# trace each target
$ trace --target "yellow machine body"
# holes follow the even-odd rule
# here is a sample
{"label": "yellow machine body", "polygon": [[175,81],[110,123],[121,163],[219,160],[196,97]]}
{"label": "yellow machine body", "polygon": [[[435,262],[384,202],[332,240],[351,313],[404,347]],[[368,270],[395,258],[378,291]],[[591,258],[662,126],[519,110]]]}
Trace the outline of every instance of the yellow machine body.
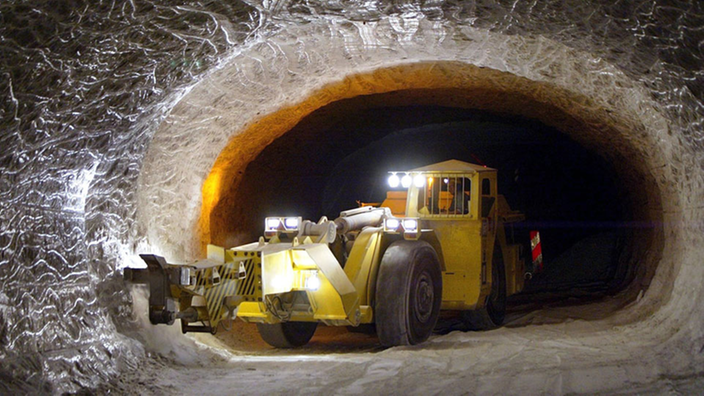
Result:
{"label": "yellow machine body", "polygon": [[[360,299],[357,291],[326,244],[313,242],[308,238],[301,243],[296,239],[291,243],[256,243],[242,246],[226,251],[232,253],[236,260],[254,253],[258,259],[259,269],[252,281],[258,293],[249,301],[243,301],[239,306],[238,317],[248,322],[273,323],[284,321],[317,321],[332,325],[358,325],[364,313],[369,312],[368,307],[360,306]],[[312,276],[317,279],[315,289],[308,286]]]}
{"label": "yellow machine body", "polygon": [[[356,326],[375,321],[374,311],[377,279],[385,251],[395,241],[409,239],[425,241],[435,250],[442,270],[442,310],[474,310],[483,307],[492,289],[492,265],[495,257],[501,256],[505,270],[507,296],[523,289],[525,268],[521,244],[509,243],[505,225],[524,219],[523,215],[510,209],[504,197],[497,194],[496,170],[459,161],[447,161],[442,163],[409,171],[414,180],[404,191],[390,191],[384,204],[393,208],[364,207],[344,212],[333,222],[323,218],[318,223],[293,221],[297,232],[289,232],[282,223],[265,231],[269,241],[263,237],[257,242],[228,249],[209,245],[207,259],[192,265],[179,266],[162,263],[163,275],[149,279],[152,293],[159,293],[162,278],[167,280],[169,287],[163,296],[150,300],[150,317],[153,323],[172,323],[175,318],[181,319],[184,331],[214,331],[222,320],[236,316],[245,321],[266,324],[289,322],[320,322],[330,325]],[[390,232],[385,227],[388,218],[419,219],[419,231],[412,235]],[[130,281],[146,283],[146,274],[129,273]],[[178,310],[169,307],[168,298],[178,300]],[[159,272],[158,265],[149,262],[150,274]]]}
{"label": "yellow machine body", "polygon": [[[523,215],[511,209],[503,196],[497,193],[496,179],[497,173],[495,169],[457,161],[449,161],[411,171],[415,178],[421,176],[425,181],[422,187],[413,185],[408,188],[406,216],[420,218],[422,226],[430,231],[421,234],[438,253],[443,270],[443,287],[442,310],[472,310],[483,307],[492,285],[491,275],[495,249],[499,249],[505,270],[507,295],[515,294],[523,289],[525,268],[521,244],[508,244],[505,231],[506,224],[524,220]],[[454,211],[452,205],[456,194],[461,194],[465,197]],[[434,189],[437,205],[431,204]],[[457,187],[456,191],[450,191],[453,180]]]}

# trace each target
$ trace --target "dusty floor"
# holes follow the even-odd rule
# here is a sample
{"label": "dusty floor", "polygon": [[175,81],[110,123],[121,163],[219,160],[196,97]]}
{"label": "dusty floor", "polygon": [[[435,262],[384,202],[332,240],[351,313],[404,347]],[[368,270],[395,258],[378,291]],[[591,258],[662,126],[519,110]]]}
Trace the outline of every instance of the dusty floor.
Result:
{"label": "dusty floor", "polygon": [[154,358],[118,384],[119,390],[129,393],[274,394],[563,394],[579,393],[698,394],[704,387],[704,377],[697,375],[672,376],[647,356],[665,353],[658,345],[632,339],[634,328],[627,324],[617,324],[612,314],[622,308],[622,297],[605,297],[581,301],[574,298],[567,302],[544,302],[539,309],[535,305],[512,305],[505,326],[497,330],[482,332],[467,332],[451,329],[458,324],[452,317],[444,317],[437,329],[448,334],[436,334],[425,343],[411,347],[382,348],[374,335],[348,332],[345,328],[320,326],[311,342],[304,347],[290,350],[277,350],[264,343],[256,332],[256,326],[237,321],[230,332],[221,332],[214,336],[202,334],[183,336],[177,326],[157,326],[144,328],[145,346]]}

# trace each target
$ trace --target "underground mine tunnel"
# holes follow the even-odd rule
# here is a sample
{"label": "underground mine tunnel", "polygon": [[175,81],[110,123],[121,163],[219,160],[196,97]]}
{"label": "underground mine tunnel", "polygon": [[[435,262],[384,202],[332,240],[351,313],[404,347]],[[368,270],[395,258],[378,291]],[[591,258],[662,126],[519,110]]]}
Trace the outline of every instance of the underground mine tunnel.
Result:
{"label": "underground mine tunnel", "polygon": [[[0,166],[0,392],[11,393],[293,393],[695,393],[702,388],[704,330],[701,303],[704,275],[701,263],[704,180],[702,172],[702,8],[698,2],[647,1],[628,3],[552,1],[538,3],[472,2],[249,2],[178,4],[154,2],[0,5],[2,48]],[[143,266],[138,254],[154,253],[173,263],[192,263],[204,257],[209,242],[229,247],[257,240],[267,216],[333,217],[360,202],[377,202],[385,197],[387,170],[409,169],[453,158],[498,169],[498,188],[512,207],[525,213],[528,226],[541,229],[547,270],[512,301],[506,326],[485,332],[446,328],[418,346],[382,348],[375,336],[320,326],[309,346],[278,351],[263,343],[252,326],[239,321],[217,334],[181,334],[180,326],[150,325],[146,287],[126,284],[122,277],[126,267]]]}
{"label": "underground mine tunnel", "polygon": [[[605,290],[612,281],[618,287],[625,285],[628,268],[618,268],[621,249],[630,235],[650,226],[644,222],[635,223],[629,212],[627,193],[623,191],[613,168],[597,153],[590,152],[558,131],[533,120],[455,108],[424,106],[389,107],[390,98],[357,97],[332,104],[318,110],[305,118],[290,131],[266,147],[244,171],[243,178],[232,199],[236,204],[219,205],[211,216],[225,222],[225,227],[212,236],[212,243],[230,248],[256,240],[263,231],[262,219],[276,215],[301,216],[306,219],[335,218],[342,211],[357,207],[360,202],[381,203],[389,189],[386,174],[389,169],[409,169],[457,158],[496,168],[499,172],[498,189],[507,199],[512,208],[521,211],[530,220],[524,227],[540,228],[545,242],[545,260],[551,263],[549,273],[554,279],[548,282],[546,273],[528,283],[530,290],[601,285]],[[569,260],[570,253],[581,256],[578,263]],[[589,246],[578,253],[573,252],[582,245]],[[394,97],[404,95],[395,91]]]}

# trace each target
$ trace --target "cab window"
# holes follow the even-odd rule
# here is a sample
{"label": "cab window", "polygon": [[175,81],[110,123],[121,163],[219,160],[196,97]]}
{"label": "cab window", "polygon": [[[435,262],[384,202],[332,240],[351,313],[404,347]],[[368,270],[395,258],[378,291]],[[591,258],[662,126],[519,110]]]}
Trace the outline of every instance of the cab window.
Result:
{"label": "cab window", "polygon": [[456,175],[433,175],[427,177],[425,185],[419,192],[419,213],[426,215],[467,215],[470,211],[471,181],[469,178]]}

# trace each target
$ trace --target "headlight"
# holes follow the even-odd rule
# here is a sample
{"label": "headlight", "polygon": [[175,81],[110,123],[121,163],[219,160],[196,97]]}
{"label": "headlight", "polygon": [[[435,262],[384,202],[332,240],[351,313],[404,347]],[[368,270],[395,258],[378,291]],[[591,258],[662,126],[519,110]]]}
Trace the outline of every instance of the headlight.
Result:
{"label": "headlight", "polygon": [[418,228],[418,220],[413,218],[406,218],[408,219],[403,219],[403,222],[402,222],[404,230],[407,232],[417,232]]}
{"label": "headlight", "polygon": [[416,188],[422,188],[425,184],[425,180],[426,182],[425,176],[419,174],[414,177],[413,182]]}
{"label": "headlight", "polygon": [[284,223],[286,230],[297,230],[299,226],[300,222],[300,219],[296,217],[287,217],[289,218],[285,218]]}
{"label": "headlight", "polygon": [[317,271],[315,271],[307,277],[305,285],[305,288],[311,291],[316,291],[320,288],[321,284],[321,282],[317,274]]}
{"label": "headlight", "polygon": [[393,234],[403,233],[404,239],[412,240],[416,240],[420,238],[419,218],[405,218],[401,219],[395,218],[388,218],[384,220],[384,232],[388,233]]}
{"label": "headlight", "polygon": [[399,177],[395,174],[393,174],[389,177],[388,182],[388,183],[391,188],[395,188],[399,186],[400,181]]}
{"label": "headlight", "polygon": [[397,232],[400,226],[400,222],[399,219],[393,218],[389,218],[384,220],[384,230],[387,232]]}
{"label": "headlight", "polygon": [[412,177],[406,173],[401,180],[401,184],[403,188],[409,188],[412,182]]}
{"label": "headlight", "polygon": [[282,290],[286,290],[290,289],[291,285],[290,286],[291,282],[290,280],[287,276],[281,275],[275,275],[271,280],[271,288],[278,291]]}
{"label": "headlight", "polygon": [[409,240],[418,240],[421,235],[420,226],[420,222],[418,218],[405,218],[401,220],[403,231],[403,235],[404,239]]}
{"label": "headlight", "polygon": [[273,230],[277,230],[280,226],[281,222],[279,218],[266,218],[265,221],[265,229],[268,231]]}
{"label": "headlight", "polygon": [[294,233],[298,231],[302,221],[300,217],[269,217],[265,219],[265,237],[271,238],[280,233],[285,233],[289,234]]}

